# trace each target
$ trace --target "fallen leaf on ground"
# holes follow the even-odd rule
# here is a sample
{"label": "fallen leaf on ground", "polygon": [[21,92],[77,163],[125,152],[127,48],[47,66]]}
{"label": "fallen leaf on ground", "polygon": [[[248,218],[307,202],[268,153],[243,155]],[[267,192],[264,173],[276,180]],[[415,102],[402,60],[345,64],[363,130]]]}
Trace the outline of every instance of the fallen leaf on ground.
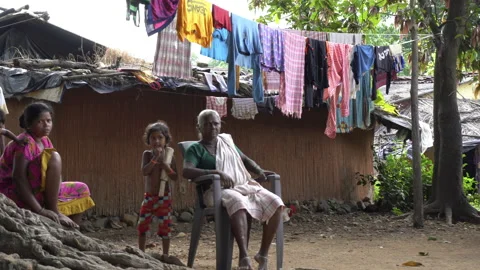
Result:
{"label": "fallen leaf on ground", "polygon": [[438,239],[435,237],[430,236],[428,239],[430,241],[435,241]]}
{"label": "fallen leaf on ground", "polygon": [[155,243],[149,243],[151,244],[147,244],[146,247],[147,248],[153,248],[157,246]]}
{"label": "fallen leaf on ground", "polygon": [[415,267],[422,266],[424,265],[418,262],[413,261],[409,261],[404,263],[401,265],[406,266],[410,266]]}
{"label": "fallen leaf on ground", "polygon": [[419,255],[422,256],[428,256],[429,253],[427,252],[419,252]]}

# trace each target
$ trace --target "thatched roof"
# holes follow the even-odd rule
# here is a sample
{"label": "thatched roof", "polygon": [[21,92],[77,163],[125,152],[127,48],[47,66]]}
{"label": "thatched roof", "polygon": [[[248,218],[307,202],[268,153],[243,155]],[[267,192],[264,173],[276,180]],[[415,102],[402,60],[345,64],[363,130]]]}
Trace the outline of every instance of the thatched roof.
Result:
{"label": "thatched roof", "polygon": [[[379,118],[382,119],[382,123],[394,129],[411,129],[411,119],[410,86],[410,82],[406,80],[402,80],[392,83],[389,95],[384,95],[385,99],[391,103],[403,103],[399,110],[401,117],[390,116],[378,110],[373,113]],[[475,100],[459,98],[457,101],[462,125],[462,140],[465,149],[469,149],[473,146],[480,144],[480,100]],[[433,131],[433,83],[427,78],[426,80],[419,80],[419,111],[420,121],[424,122],[430,125]],[[382,136],[382,140],[393,141],[396,133],[389,130],[384,126],[379,126],[375,133],[377,144],[382,143],[378,139]],[[384,93],[384,87],[380,90]]]}
{"label": "thatched roof", "polygon": [[[480,100],[458,99],[457,102],[461,120],[463,141],[466,142],[476,140],[480,140]],[[427,98],[419,98],[419,111],[420,121],[422,121],[429,124],[433,131],[433,99]],[[410,118],[411,116],[411,106],[407,106],[399,112]]]}

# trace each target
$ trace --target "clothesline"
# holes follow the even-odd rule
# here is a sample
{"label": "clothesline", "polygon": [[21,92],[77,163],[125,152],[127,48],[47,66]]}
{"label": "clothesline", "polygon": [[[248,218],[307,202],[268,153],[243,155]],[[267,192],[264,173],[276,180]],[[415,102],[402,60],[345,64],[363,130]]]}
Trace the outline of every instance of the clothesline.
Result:
{"label": "clothesline", "polygon": [[411,40],[404,42],[396,44],[394,45],[403,45],[411,43],[415,41],[418,41],[429,38],[433,38],[433,35],[429,35],[429,36],[422,37],[415,40]]}
{"label": "clothesline", "polygon": [[[382,34],[378,33],[380,34],[370,33],[361,33],[362,35],[369,36],[373,35],[378,36],[407,36],[411,34]],[[432,34],[418,34],[418,36],[427,36]]]}

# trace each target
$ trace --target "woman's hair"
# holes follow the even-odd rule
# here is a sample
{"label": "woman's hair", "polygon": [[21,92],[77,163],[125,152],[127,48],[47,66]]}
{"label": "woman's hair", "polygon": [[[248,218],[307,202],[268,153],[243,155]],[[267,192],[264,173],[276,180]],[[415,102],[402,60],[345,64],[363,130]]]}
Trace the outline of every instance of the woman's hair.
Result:
{"label": "woman's hair", "polygon": [[204,125],[206,119],[210,116],[215,116],[219,118],[220,120],[220,116],[217,111],[209,109],[204,109],[206,110],[201,111],[197,117],[197,123],[198,127],[200,127]]}
{"label": "woman's hair", "polygon": [[5,112],[1,109],[0,110],[0,124],[5,124],[6,120],[6,116]]}
{"label": "woman's hair", "polygon": [[169,128],[166,122],[162,121],[158,121],[150,124],[146,127],[143,137],[144,142],[148,145],[150,145],[150,140],[149,142],[150,136],[151,134],[158,131],[162,133],[166,140],[166,144],[168,145],[171,141],[172,138],[170,133]]}
{"label": "woman's hair", "polygon": [[40,116],[41,114],[48,111],[53,118],[53,110],[51,106],[45,103],[41,102],[36,102],[29,105],[25,108],[23,113],[20,117],[19,120],[19,124],[22,129],[26,129],[32,125]]}

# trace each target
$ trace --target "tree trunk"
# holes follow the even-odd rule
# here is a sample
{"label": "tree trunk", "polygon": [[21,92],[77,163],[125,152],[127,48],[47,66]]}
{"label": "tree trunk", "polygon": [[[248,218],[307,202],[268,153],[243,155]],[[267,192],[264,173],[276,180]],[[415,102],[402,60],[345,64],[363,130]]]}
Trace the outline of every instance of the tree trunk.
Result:
{"label": "tree trunk", "polygon": [[151,255],[144,253],[135,247],[127,247],[121,251],[118,247],[86,236],[74,230],[66,230],[60,225],[46,218],[33,213],[28,210],[18,208],[15,203],[0,193],[0,269],[30,269],[34,270],[61,269],[89,270],[100,269],[150,269],[185,270],[190,268],[174,265],[165,264]]}
{"label": "tree trunk", "polygon": [[[412,17],[411,37],[413,41],[412,46],[412,60],[411,83],[411,105],[412,127],[412,133],[413,179],[413,193],[414,205],[413,226],[416,228],[423,228],[424,224],[423,203],[423,190],[421,166],[420,132],[419,123],[418,100],[418,44],[417,37],[418,39],[416,21],[414,17]],[[410,0],[410,6],[413,10],[415,8],[416,0]]]}
{"label": "tree trunk", "polygon": [[434,102],[437,120],[435,126],[438,130],[435,134],[435,142],[436,151],[434,171],[435,176],[434,180],[434,196],[435,200],[427,206],[425,212],[430,213],[438,211],[446,214],[446,219],[449,224],[453,220],[468,220],[473,222],[480,223],[480,217],[475,209],[469,205],[466,197],[463,192],[462,159],[462,140],[460,116],[458,110],[456,93],[457,87],[457,78],[456,74],[457,58],[460,42],[460,37],[465,31],[464,19],[465,21],[467,0],[457,0],[454,5],[451,5],[448,13],[447,22],[443,31],[443,41],[437,49],[435,68],[434,95]]}

